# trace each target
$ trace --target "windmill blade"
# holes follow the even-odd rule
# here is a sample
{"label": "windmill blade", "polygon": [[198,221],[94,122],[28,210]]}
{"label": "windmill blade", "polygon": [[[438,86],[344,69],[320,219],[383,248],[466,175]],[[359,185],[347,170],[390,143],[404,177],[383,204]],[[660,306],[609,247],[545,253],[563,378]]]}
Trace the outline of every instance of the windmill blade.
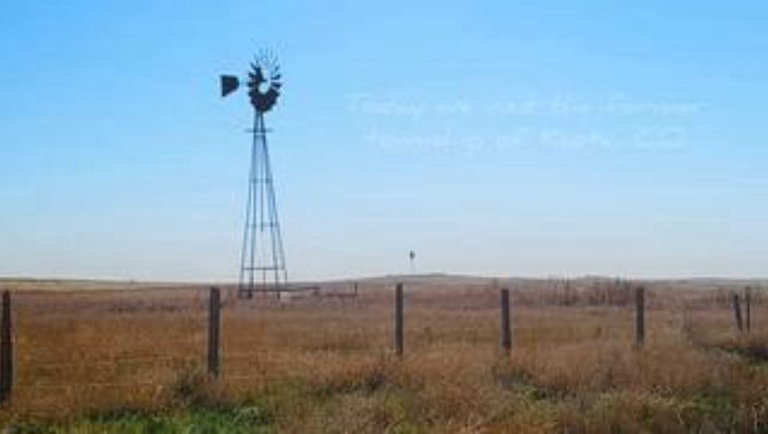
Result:
{"label": "windmill blade", "polygon": [[260,67],[256,67],[253,72],[249,72],[248,74],[250,79],[249,84],[249,85],[253,84],[257,84],[257,85],[266,81],[263,74],[262,70]]}
{"label": "windmill blade", "polygon": [[276,101],[279,94],[278,90],[274,88],[270,88],[265,94],[264,96],[270,107],[275,104]]}

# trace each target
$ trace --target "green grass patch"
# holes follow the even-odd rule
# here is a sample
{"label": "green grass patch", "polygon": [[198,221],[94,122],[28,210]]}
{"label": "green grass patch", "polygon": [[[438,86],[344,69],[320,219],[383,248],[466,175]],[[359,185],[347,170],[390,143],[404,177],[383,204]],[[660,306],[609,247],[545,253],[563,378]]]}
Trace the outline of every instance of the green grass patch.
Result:
{"label": "green grass patch", "polygon": [[230,409],[192,409],[162,413],[129,412],[98,416],[63,424],[55,425],[28,423],[13,425],[6,428],[6,432],[18,434],[56,434],[63,433],[81,434],[99,433],[132,434],[159,434],[170,433],[203,434],[228,433],[236,434],[257,433],[272,433],[277,431],[272,424],[272,416],[259,406],[244,406]]}

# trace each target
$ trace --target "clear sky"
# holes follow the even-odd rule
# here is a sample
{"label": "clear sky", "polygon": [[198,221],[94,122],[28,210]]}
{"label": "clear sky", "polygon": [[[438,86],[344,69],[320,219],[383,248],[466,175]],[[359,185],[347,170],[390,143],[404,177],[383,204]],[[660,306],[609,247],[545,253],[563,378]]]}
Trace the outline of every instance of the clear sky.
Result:
{"label": "clear sky", "polygon": [[244,73],[252,52],[266,46],[279,54],[286,84],[278,107],[267,117],[289,272],[294,278],[311,279],[407,272],[409,249],[417,251],[417,271],[496,275],[765,276],[768,256],[768,108],[768,2],[636,1],[296,2],[276,1],[47,1],[5,1],[0,17],[0,276],[194,280],[236,280],[246,186],[250,108],[243,92],[221,100],[216,76],[221,73]]}

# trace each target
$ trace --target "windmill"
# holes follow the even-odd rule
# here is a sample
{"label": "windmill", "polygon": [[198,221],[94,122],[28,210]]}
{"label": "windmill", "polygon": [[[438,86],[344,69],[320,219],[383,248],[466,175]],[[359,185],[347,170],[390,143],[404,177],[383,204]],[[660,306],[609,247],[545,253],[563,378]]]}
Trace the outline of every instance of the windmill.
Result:
{"label": "windmill", "polygon": [[221,96],[225,97],[237,90],[243,80],[248,88],[248,95],[254,111],[252,134],[252,140],[248,194],[242,244],[238,290],[238,296],[252,298],[254,292],[275,292],[279,300],[281,292],[287,289],[287,273],[272,173],[266,136],[267,131],[263,115],[274,107],[280,94],[282,83],[277,58],[270,52],[260,52],[250,65],[246,81],[234,75],[220,75]]}

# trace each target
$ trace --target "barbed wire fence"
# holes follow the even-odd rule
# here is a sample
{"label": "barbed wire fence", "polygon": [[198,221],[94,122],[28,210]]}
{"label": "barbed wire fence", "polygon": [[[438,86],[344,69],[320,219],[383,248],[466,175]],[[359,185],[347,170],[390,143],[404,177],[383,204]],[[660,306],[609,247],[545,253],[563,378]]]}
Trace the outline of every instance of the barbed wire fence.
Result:
{"label": "barbed wire fence", "polygon": [[[2,307],[0,321],[0,404],[9,402],[17,392],[42,393],[96,389],[111,390],[167,387],[179,373],[203,370],[210,381],[219,381],[222,375],[222,359],[228,363],[246,363],[264,357],[264,353],[243,348],[229,348],[222,357],[221,312],[228,300],[222,301],[220,288],[210,287],[206,298],[196,294],[190,299],[193,318],[198,323],[191,338],[173,341],[177,348],[184,347],[185,351],[171,353],[169,349],[150,345],[151,351],[143,350],[134,355],[122,348],[106,348],[97,344],[86,345],[62,341],[70,354],[84,355],[77,363],[61,359],[62,347],[38,347],[24,338],[24,330],[14,323],[14,313],[17,308],[12,307],[12,293],[7,290],[2,293]],[[612,306],[630,308],[634,311],[634,344],[640,349],[646,342],[646,309],[657,304],[656,294],[665,287],[649,291],[645,285],[623,281],[603,282],[587,286],[564,280],[549,284],[552,291],[535,293],[538,288],[526,289],[514,288],[510,282],[496,282],[474,303],[486,306],[495,298],[498,306],[498,347],[502,353],[509,353],[514,347],[514,316],[511,311],[518,305],[573,307],[596,306]],[[733,309],[733,327],[740,333],[752,330],[753,308],[761,299],[755,288],[745,287],[742,292],[722,288],[705,295],[686,299],[677,306],[686,315],[691,306],[705,306],[716,309]],[[404,342],[404,331],[407,327],[406,310],[407,287],[400,283],[394,287],[390,351],[399,358],[408,352],[408,342]],[[354,292],[329,292],[329,298],[348,306],[360,307],[358,297],[359,285],[355,281]],[[139,308],[129,303],[108,308],[113,314],[131,313],[148,306],[139,303]],[[228,381],[257,381],[261,376],[233,372],[226,375]],[[184,309],[169,303],[152,307],[155,313],[176,312]],[[445,308],[468,308],[467,304],[451,306],[452,301],[443,303]],[[13,298],[24,297],[24,293],[16,293]],[[78,383],[68,380],[77,375]],[[355,298],[348,305],[346,300]],[[370,351],[361,347],[360,352]]]}

